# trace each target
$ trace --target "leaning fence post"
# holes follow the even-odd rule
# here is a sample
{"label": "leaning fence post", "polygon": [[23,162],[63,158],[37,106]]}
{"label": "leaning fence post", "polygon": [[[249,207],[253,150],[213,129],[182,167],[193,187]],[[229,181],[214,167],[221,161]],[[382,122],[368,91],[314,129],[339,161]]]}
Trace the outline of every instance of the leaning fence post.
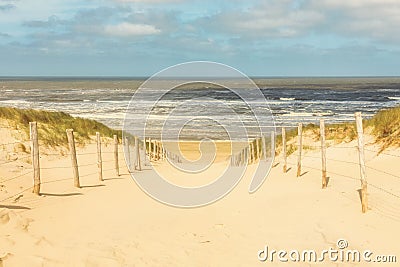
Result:
{"label": "leaning fence post", "polygon": [[302,157],[302,123],[299,123],[298,128],[298,153],[297,170],[297,177],[300,177],[301,175],[301,171],[302,163],[301,165]]}
{"label": "leaning fence post", "polygon": [[135,156],[136,154],[135,161],[135,169],[141,171],[141,163],[140,156],[139,141],[138,137],[135,136]]}
{"label": "leaning fence post", "polygon": [[359,112],[355,113],[358,139],[359,161],[360,170],[361,186],[361,192],[362,212],[364,213],[366,212],[368,208],[367,191],[367,182],[365,174],[366,170],[365,161],[364,149],[363,130],[363,126],[361,112]]}
{"label": "leaning fence post", "polygon": [[285,127],[282,127],[282,144],[283,166],[283,172],[286,173],[287,171],[287,155],[286,138],[286,132]]}
{"label": "leaning fence post", "polygon": [[321,148],[322,166],[322,187],[323,189],[327,187],[327,180],[326,161],[326,146],[325,127],[325,123],[324,119],[321,119],[320,122],[320,130]]}
{"label": "leaning fence post", "polygon": [[40,195],[40,174],[39,153],[38,135],[37,128],[37,122],[30,122],[29,124],[30,128],[30,132],[31,146],[32,147],[31,151],[33,170],[33,176],[34,182],[33,193],[37,195]]}
{"label": "leaning fence post", "polygon": [[75,143],[74,138],[73,129],[68,129],[66,130],[70,153],[72,166],[74,179],[74,186],[80,188],[79,173],[78,169],[78,165],[77,161]]}
{"label": "leaning fence post", "polygon": [[101,146],[101,137],[99,132],[96,132],[96,136],[97,150],[97,162],[98,170],[99,180],[102,181],[103,181],[102,164]]}
{"label": "leaning fence post", "polygon": [[115,169],[116,175],[119,176],[119,169],[118,152],[118,137],[117,135],[113,135],[114,143],[114,153]]}

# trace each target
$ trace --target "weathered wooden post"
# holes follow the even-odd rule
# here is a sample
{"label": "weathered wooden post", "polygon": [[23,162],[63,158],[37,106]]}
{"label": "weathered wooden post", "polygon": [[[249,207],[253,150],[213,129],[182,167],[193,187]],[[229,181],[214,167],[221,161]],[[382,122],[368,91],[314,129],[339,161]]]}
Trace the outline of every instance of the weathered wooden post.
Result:
{"label": "weathered wooden post", "polygon": [[287,154],[286,137],[286,131],[285,127],[282,127],[282,149],[283,165],[283,172],[286,173],[287,171]]}
{"label": "weathered wooden post", "polygon": [[158,140],[157,143],[157,160],[161,160],[161,144]]}
{"label": "weathered wooden post", "polygon": [[78,188],[80,188],[79,173],[78,169],[78,165],[77,161],[75,144],[74,137],[74,133],[73,129],[68,129],[66,130],[69,147],[72,167],[74,179],[74,186]]}
{"label": "weathered wooden post", "polygon": [[327,180],[326,161],[326,144],[325,127],[325,123],[324,119],[321,119],[320,122],[320,130],[321,148],[322,166],[322,187],[324,190],[327,186]]}
{"label": "weathered wooden post", "polygon": [[142,170],[141,166],[140,151],[139,145],[139,141],[138,137],[135,136],[135,156],[136,154],[135,161],[135,169],[140,171]]}
{"label": "weathered wooden post", "polygon": [[355,113],[355,114],[358,138],[359,161],[360,170],[361,186],[361,192],[362,212],[364,213],[366,212],[368,208],[367,189],[367,182],[365,172],[366,172],[365,161],[364,149],[363,130],[363,125],[361,112],[359,112]]}
{"label": "weathered wooden post", "polygon": [[125,149],[125,155],[128,167],[128,169],[131,173],[133,171],[132,166],[130,150],[130,143],[128,137],[125,137],[124,147]]}
{"label": "weathered wooden post", "polygon": [[147,142],[148,144],[148,151],[147,149],[148,153],[147,152],[149,160],[150,162],[151,160],[151,138],[148,138]]}
{"label": "weathered wooden post", "polygon": [[101,146],[101,137],[99,132],[96,132],[96,136],[97,150],[97,160],[98,172],[99,180],[102,181],[103,181],[102,164]]}
{"label": "weathered wooden post", "polygon": [[259,138],[256,138],[255,141],[254,148],[255,152],[254,156],[255,158],[255,162],[259,157]]}
{"label": "weathered wooden post", "polygon": [[40,195],[40,183],[41,185],[40,177],[40,173],[39,152],[38,134],[37,127],[37,122],[31,122],[29,123],[30,129],[31,153],[33,169],[33,176],[34,182],[33,193],[37,195]]}
{"label": "weathered wooden post", "polygon": [[266,144],[266,140],[264,136],[263,136],[261,140],[262,141],[261,145],[262,149],[262,159],[265,160],[267,159],[267,155]]}
{"label": "weathered wooden post", "polygon": [[247,145],[244,149],[244,164],[247,165],[248,165],[248,147]]}
{"label": "weathered wooden post", "polygon": [[299,123],[298,128],[298,153],[297,170],[297,177],[299,177],[301,176],[302,158],[302,123]]}
{"label": "weathered wooden post", "polygon": [[249,145],[250,147],[250,164],[254,162],[255,161],[254,158],[254,145],[253,140],[252,140]]}
{"label": "weathered wooden post", "polygon": [[117,135],[113,135],[114,143],[114,153],[115,169],[115,170],[117,176],[121,175],[119,173],[119,169],[118,152],[118,146],[119,140],[118,142],[118,137]]}
{"label": "weathered wooden post", "polygon": [[156,141],[154,140],[153,139],[151,143],[152,147],[152,157],[153,161],[156,161]]}
{"label": "weathered wooden post", "polygon": [[274,161],[275,153],[275,132],[273,131],[271,131],[271,158],[272,162]]}

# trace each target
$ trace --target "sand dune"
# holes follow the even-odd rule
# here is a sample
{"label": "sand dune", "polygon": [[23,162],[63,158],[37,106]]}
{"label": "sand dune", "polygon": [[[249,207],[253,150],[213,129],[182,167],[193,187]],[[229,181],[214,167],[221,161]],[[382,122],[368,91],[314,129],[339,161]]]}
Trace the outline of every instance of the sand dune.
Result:
{"label": "sand dune", "polygon": [[[248,188],[255,165],[250,165],[239,185],[223,199],[211,205],[194,209],[175,208],[157,202],[140,190],[128,173],[121,158],[121,176],[117,177],[113,169],[111,146],[103,147],[104,173],[105,181],[99,182],[93,153],[96,149],[94,143],[78,150],[80,170],[82,189],[74,188],[69,158],[65,156],[43,155],[41,159],[42,175],[42,195],[38,197],[32,194],[30,189],[18,194],[22,189],[31,187],[33,178],[29,175],[1,184],[0,201],[0,266],[288,266],[311,266],[307,262],[296,263],[262,262],[258,260],[257,253],[267,245],[271,250],[314,249],[318,251],[336,247],[337,239],[344,238],[349,242],[349,249],[370,250],[377,254],[395,255],[400,256],[400,249],[398,245],[400,221],[400,180],[392,174],[400,174],[400,150],[390,150],[378,156],[375,152],[367,151],[367,179],[374,186],[369,186],[370,210],[365,214],[361,214],[361,206],[357,190],[361,186],[358,180],[359,172],[357,164],[328,160],[329,186],[323,191],[321,187],[319,151],[307,151],[303,163],[304,175],[296,179],[294,166],[283,175],[279,156],[275,162],[275,166],[263,186],[255,194],[248,194]],[[357,163],[356,143],[352,143],[328,147],[328,158]],[[29,162],[17,159],[13,163],[2,166],[0,170],[0,181],[30,170]],[[365,266],[365,263],[334,263],[326,260],[323,266]],[[289,157],[289,164],[295,164],[296,154]],[[376,150],[375,145],[368,145],[369,150]],[[384,170],[391,174],[386,174],[375,170]],[[222,171],[217,166],[212,172]]]}

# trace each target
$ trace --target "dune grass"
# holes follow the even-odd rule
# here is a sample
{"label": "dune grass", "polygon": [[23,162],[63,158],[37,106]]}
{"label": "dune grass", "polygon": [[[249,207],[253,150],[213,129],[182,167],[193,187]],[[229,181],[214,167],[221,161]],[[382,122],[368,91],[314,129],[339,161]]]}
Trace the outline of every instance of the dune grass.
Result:
{"label": "dune grass", "polygon": [[400,147],[400,106],[394,108],[386,109],[379,111],[374,117],[369,120],[365,120],[365,127],[369,127],[372,129],[372,133],[375,137],[377,143],[381,144],[381,150],[385,149],[392,146]]}
{"label": "dune grass", "polygon": [[[42,111],[29,109],[22,109],[7,107],[0,107],[0,118],[7,119],[14,128],[23,130],[28,138],[29,134],[29,122],[34,121],[38,122],[38,129],[41,143],[50,146],[66,146],[67,140],[65,130],[70,128],[74,129],[76,139],[77,143],[83,144],[89,141],[91,136],[95,135],[96,132],[100,132],[104,137],[110,137],[114,134],[122,135],[121,131],[114,130],[97,121],[74,117],[63,112]],[[370,133],[375,137],[376,143],[381,144],[381,151],[392,146],[400,146],[400,106],[399,107],[381,110],[370,119],[364,121],[364,127],[366,132]],[[333,140],[336,144],[344,142],[348,142],[357,139],[356,126],[354,122],[350,123],[326,124],[326,140]],[[288,154],[294,153],[297,149],[296,141],[297,127],[291,129],[287,129],[286,134],[288,142]],[[304,136],[308,136],[312,138],[316,141],[320,139],[319,126],[314,124],[308,124],[303,126],[303,130]],[[278,151],[282,144],[282,139],[279,131],[276,139]]]}
{"label": "dune grass", "polygon": [[[390,147],[400,147],[400,106],[381,110],[370,119],[364,119],[363,124],[365,133],[372,134],[375,138],[375,142],[381,146],[380,151],[382,151]],[[346,123],[328,124],[326,126],[326,140],[332,140],[337,144],[344,142],[351,142],[357,138],[356,126],[355,122]],[[297,128],[296,128],[286,130],[286,137],[288,141],[287,153],[289,155],[293,153],[297,150],[297,145],[295,139],[297,135]],[[319,125],[311,124],[303,125],[303,136],[309,136],[316,141],[320,139]],[[278,150],[282,144],[282,138],[279,131],[276,142]]]}
{"label": "dune grass", "polygon": [[66,129],[74,129],[75,137],[77,143],[83,145],[89,141],[91,136],[92,136],[99,132],[105,137],[111,137],[115,134],[121,135],[121,131],[118,131],[111,129],[103,124],[94,120],[73,117],[67,113],[35,110],[29,109],[22,109],[7,107],[0,107],[0,118],[8,120],[11,125],[17,129],[21,129],[29,138],[29,122],[37,121],[38,125],[38,132],[40,143],[49,146],[66,146],[67,144]]}

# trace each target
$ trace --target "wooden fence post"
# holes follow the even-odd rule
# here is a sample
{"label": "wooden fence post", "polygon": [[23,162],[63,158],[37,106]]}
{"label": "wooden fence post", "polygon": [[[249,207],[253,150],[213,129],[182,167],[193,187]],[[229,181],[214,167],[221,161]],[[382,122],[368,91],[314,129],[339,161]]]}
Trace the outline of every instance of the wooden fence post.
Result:
{"label": "wooden fence post", "polygon": [[244,163],[246,166],[250,163],[248,163],[248,157],[249,159],[248,154],[248,147],[247,145],[244,149]]}
{"label": "wooden fence post", "polygon": [[115,169],[115,170],[117,176],[121,175],[119,173],[119,169],[118,152],[118,146],[119,140],[118,142],[118,137],[117,135],[113,135],[114,143],[114,153]]}
{"label": "wooden fence post", "polygon": [[255,145],[254,147],[255,153],[254,156],[255,154],[255,159],[256,161],[259,157],[259,138],[256,138],[255,141]]}
{"label": "wooden fence post", "polygon": [[265,160],[267,159],[267,155],[266,144],[265,136],[263,136],[261,142],[262,140],[262,159]]}
{"label": "wooden fence post", "polygon": [[326,161],[326,146],[325,127],[325,123],[324,119],[321,119],[320,122],[320,132],[321,148],[322,166],[322,187],[324,190],[327,186],[327,180]]}
{"label": "wooden fence post", "polygon": [[157,141],[157,160],[160,160],[161,158],[161,146],[159,141]]}
{"label": "wooden fence post", "polygon": [[273,131],[271,131],[271,158],[272,162],[274,161],[275,153],[275,132]]}
{"label": "wooden fence post", "polygon": [[366,170],[365,161],[364,149],[363,130],[363,124],[362,119],[361,112],[359,112],[355,113],[355,114],[358,138],[359,161],[360,170],[361,186],[361,192],[362,212],[364,213],[366,212],[368,208],[367,191],[367,182],[365,174]]}
{"label": "wooden fence post", "polygon": [[297,170],[297,177],[299,177],[301,176],[302,158],[302,123],[299,123],[298,128],[298,153]]}
{"label": "wooden fence post", "polygon": [[142,170],[141,166],[140,151],[139,145],[139,141],[138,137],[135,136],[135,156],[136,154],[135,161],[135,169],[140,171]]}
{"label": "wooden fence post", "polygon": [[149,160],[151,163],[152,159],[152,141],[150,137],[148,140],[149,145],[148,143],[149,148],[148,150]]}
{"label": "wooden fence post", "polygon": [[282,147],[283,163],[283,172],[286,173],[287,171],[287,154],[286,137],[286,132],[285,127],[282,127]]}
{"label": "wooden fence post", "polygon": [[33,193],[37,195],[40,195],[40,173],[39,152],[38,136],[37,127],[37,122],[29,122],[30,130],[31,147],[31,151],[33,170],[33,176],[34,182]]}
{"label": "wooden fence post", "polygon": [[254,162],[254,145],[252,140],[249,145],[250,145],[250,164]]}
{"label": "wooden fence post", "polygon": [[128,137],[125,137],[125,142],[124,144],[125,148],[126,152],[125,150],[125,155],[128,167],[129,172],[132,172],[132,167],[130,151],[130,145]]}
{"label": "wooden fence post", "polygon": [[75,143],[74,138],[73,129],[67,129],[66,132],[69,145],[71,160],[72,167],[73,171],[74,181],[74,186],[78,188],[80,188],[79,173],[78,169],[78,165],[77,161]]}
{"label": "wooden fence post", "polygon": [[102,181],[103,181],[102,164],[101,146],[101,137],[99,132],[96,132],[97,151],[97,162],[98,170],[99,180]]}

